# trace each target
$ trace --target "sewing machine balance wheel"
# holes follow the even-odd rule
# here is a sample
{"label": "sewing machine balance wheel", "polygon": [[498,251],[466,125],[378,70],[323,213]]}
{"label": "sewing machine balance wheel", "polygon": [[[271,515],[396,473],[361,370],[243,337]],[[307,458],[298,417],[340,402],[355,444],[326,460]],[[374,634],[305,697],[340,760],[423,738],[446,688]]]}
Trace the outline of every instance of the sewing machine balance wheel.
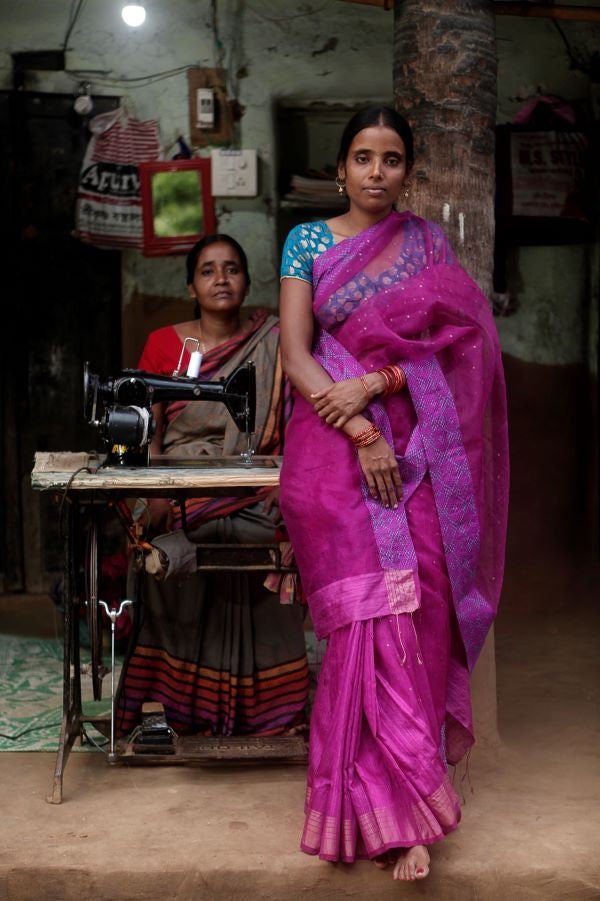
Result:
{"label": "sewing machine balance wheel", "polygon": [[99,585],[100,569],[98,513],[92,508],[88,533],[85,563],[85,589],[86,617],[90,642],[91,664],[91,671],[94,700],[100,700],[102,695],[102,679],[105,672],[102,656],[102,617],[99,602]]}

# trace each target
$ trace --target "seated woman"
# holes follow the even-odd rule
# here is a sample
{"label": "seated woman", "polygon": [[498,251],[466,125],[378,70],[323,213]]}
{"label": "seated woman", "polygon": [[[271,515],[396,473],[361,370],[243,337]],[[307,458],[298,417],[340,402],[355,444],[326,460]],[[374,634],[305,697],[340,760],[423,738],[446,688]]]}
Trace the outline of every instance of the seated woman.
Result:
{"label": "seated woman", "polygon": [[[263,489],[245,497],[189,499],[186,504],[187,537],[181,531],[181,515],[168,501],[159,499],[148,502],[153,528],[176,532],[155,540],[170,557],[168,577],[162,582],[145,572],[140,575],[142,606],[138,630],[120,682],[118,732],[127,734],[139,721],[143,701],[162,702],[168,723],[179,733],[275,735],[302,723],[308,691],[308,673],[304,641],[302,609],[297,605],[281,605],[277,595],[263,588],[264,573],[203,573],[195,571],[195,542],[273,543],[279,515],[276,493]],[[198,338],[203,355],[200,378],[224,377],[249,359],[255,363],[257,376],[256,449],[259,454],[282,454],[284,386],[279,350],[278,319],[261,309],[243,317],[240,309],[251,284],[246,256],[239,244],[227,235],[211,235],[198,242],[187,257],[187,280],[190,297],[196,300],[196,319],[151,332],[138,365],[142,369],[171,376],[178,363],[185,337]],[[178,402],[154,406],[157,428],[150,452],[189,458],[238,454],[246,442],[222,403]],[[182,365],[184,373],[190,357],[185,353]],[[174,562],[179,574],[170,575]]]}

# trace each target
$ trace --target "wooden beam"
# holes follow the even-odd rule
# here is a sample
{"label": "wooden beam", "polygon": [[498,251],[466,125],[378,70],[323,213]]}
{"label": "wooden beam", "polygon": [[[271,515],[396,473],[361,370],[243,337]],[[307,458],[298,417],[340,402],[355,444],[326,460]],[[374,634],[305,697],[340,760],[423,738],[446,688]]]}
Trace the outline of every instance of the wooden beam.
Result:
{"label": "wooden beam", "polygon": [[[578,21],[600,22],[600,7],[592,7],[557,5],[551,6],[527,2],[510,2],[510,0],[495,0],[493,8],[496,15],[521,17],[544,18]],[[350,2],[379,7],[388,10],[393,9],[393,0],[342,0],[342,2]]]}
{"label": "wooden beam", "polygon": [[496,15],[542,18],[583,21],[600,22],[600,7],[567,6],[563,5],[548,6],[535,3],[521,2],[506,2],[506,0],[496,0],[493,5]]}

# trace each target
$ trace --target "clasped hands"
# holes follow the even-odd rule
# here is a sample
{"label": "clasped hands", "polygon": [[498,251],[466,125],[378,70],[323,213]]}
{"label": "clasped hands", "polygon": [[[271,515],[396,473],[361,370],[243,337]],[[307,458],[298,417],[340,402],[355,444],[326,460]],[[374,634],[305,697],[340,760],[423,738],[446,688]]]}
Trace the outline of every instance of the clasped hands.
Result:
{"label": "clasped hands", "polygon": [[338,429],[342,428],[349,419],[363,411],[375,394],[368,395],[359,377],[335,382],[330,386],[311,395],[314,401],[314,411],[329,424]]}
{"label": "clasped hands", "polygon": [[[366,392],[364,383],[358,377],[340,381],[311,395],[314,400],[314,410],[323,420],[339,430],[351,419],[362,412],[375,394],[380,393],[384,386],[378,381],[379,373],[372,373],[364,378],[371,392]],[[402,484],[397,461],[393,450],[382,436],[372,444],[358,448],[358,457],[372,498],[380,501],[386,507],[398,508],[398,500],[402,498]]]}

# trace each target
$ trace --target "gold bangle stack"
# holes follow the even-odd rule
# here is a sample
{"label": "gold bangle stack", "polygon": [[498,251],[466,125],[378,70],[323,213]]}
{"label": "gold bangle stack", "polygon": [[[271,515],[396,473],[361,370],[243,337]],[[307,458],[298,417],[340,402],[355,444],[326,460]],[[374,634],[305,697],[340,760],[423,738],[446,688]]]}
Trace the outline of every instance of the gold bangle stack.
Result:
{"label": "gold bangle stack", "polygon": [[367,428],[355,435],[351,436],[352,443],[358,448],[366,447],[378,440],[382,435],[375,425],[370,424]]}

